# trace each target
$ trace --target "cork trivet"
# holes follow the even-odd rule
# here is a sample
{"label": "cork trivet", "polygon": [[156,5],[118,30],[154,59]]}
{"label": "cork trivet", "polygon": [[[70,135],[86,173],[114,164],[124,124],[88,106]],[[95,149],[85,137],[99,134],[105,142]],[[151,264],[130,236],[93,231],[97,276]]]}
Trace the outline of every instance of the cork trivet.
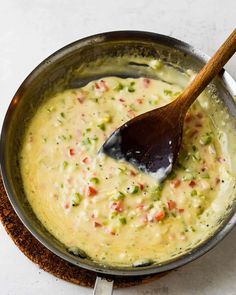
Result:
{"label": "cork trivet", "polygon": [[[32,261],[37,264],[40,268],[57,277],[66,281],[85,287],[94,287],[96,277],[96,273],[73,265],[58,257],[46,248],[38,241],[37,241],[25,227],[16,214],[11,205],[6,194],[1,177],[0,175],[0,219],[6,231],[20,250]],[[150,282],[159,278],[166,274],[165,272],[164,274],[152,275],[141,277],[116,277],[112,276],[108,277],[114,279],[114,288],[120,288],[129,287]]]}

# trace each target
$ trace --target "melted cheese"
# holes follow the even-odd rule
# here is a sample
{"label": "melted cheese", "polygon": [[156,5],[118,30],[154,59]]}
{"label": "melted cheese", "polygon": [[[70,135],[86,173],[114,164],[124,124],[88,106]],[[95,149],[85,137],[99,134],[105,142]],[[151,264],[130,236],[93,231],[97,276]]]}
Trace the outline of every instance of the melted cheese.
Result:
{"label": "melted cheese", "polygon": [[125,162],[117,161],[97,153],[106,138],[119,126],[135,116],[170,102],[183,90],[181,85],[143,78],[133,79],[123,79],[115,77],[107,77],[101,80],[91,82],[83,88],[70,90],[60,93],[46,101],[39,109],[27,129],[21,154],[21,170],[26,195],[37,217],[50,232],[67,247],[73,249],[80,248],[92,259],[102,264],[119,265],[131,265],[147,261],[162,262],[182,254],[208,236],[208,228],[214,227],[216,220],[213,215],[220,216],[223,207],[219,201],[223,187],[231,181],[225,167],[225,161],[206,106],[209,98],[205,95],[191,107],[185,120],[183,142],[178,162],[168,179],[161,185],[151,176],[141,172]]}

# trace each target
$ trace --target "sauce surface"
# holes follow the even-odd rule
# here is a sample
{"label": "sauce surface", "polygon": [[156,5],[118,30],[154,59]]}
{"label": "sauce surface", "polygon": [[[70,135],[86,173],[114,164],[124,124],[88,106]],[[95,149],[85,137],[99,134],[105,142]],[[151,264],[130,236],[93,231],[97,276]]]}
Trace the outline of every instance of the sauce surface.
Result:
{"label": "sauce surface", "polygon": [[[172,172],[164,183],[159,183],[152,177],[137,170],[125,162],[117,161],[97,153],[105,140],[116,128],[135,116],[168,103],[176,98],[183,89],[178,84],[144,78],[132,79],[134,78],[123,79],[115,77],[107,77],[100,80],[91,82],[83,88],[68,90],[51,98],[40,107],[31,121],[26,133],[20,157],[21,172],[27,198],[38,218],[49,231],[72,251],[76,252],[77,248],[83,250],[92,259],[103,264],[126,266],[152,262],[161,262],[180,255],[207,236],[207,230],[215,224],[215,217],[220,212],[218,203],[227,173],[224,158],[212,123],[207,113],[207,107],[203,107],[199,101],[195,102],[187,114],[184,127],[183,142],[178,161]],[[206,104],[208,98],[205,94],[201,100]]]}

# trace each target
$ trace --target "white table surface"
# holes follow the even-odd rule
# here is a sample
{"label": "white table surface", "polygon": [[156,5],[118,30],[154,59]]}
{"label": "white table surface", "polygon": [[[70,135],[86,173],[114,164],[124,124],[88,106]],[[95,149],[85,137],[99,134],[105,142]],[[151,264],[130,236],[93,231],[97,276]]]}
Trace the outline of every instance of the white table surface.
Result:
{"label": "white table surface", "polygon": [[[232,0],[201,0],[197,1],[187,0],[169,1],[139,0],[103,0],[95,1],[83,0],[0,0],[0,127],[8,105],[14,93],[28,73],[41,61],[53,52],[68,43],[86,36],[101,32],[115,30],[143,30],[156,32],[172,36],[185,41],[201,49],[211,55],[235,26],[236,14],[236,2]],[[157,281],[141,286],[115,291],[114,294],[149,295],[159,294],[182,295],[188,294],[231,295],[236,294],[236,228],[217,247],[203,257]],[[74,285],[57,279],[51,275],[41,270],[22,254],[7,235],[0,224],[0,295],[52,295],[92,294],[92,290]],[[233,57],[226,67],[233,77],[236,78],[236,57]]]}

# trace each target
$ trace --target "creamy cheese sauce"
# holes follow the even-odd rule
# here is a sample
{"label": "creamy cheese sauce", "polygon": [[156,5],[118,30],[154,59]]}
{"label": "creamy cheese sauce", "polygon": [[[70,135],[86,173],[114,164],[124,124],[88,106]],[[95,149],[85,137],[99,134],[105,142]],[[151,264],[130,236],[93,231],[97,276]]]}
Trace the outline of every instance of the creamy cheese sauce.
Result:
{"label": "creamy cheese sauce", "polygon": [[150,262],[162,262],[183,253],[206,237],[208,229],[216,223],[215,215],[219,216],[221,212],[219,202],[224,185],[232,180],[228,174],[224,157],[207,109],[207,102],[209,98],[205,95],[191,107],[185,119],[183,141],[178,161],[168,179],[160,184],[151,176],[143,173],[126,163],[97,154],[104,141],[120,125],[139,114],[164,105],[175,99],[182,92],[182,85],[144,78],[132,79],[134,78],[123,79],[115,77],[106,77],[102,79],[91,82],[83,88],[68,90],[51,98],[40,107],[31,121],[25,135],[23,147],[20,155],[22,177],[27,198],[40,221],[53,235],[75,253],[77,248],[83,250],[92,259],[102,264],[119,265],[133,265]]}

